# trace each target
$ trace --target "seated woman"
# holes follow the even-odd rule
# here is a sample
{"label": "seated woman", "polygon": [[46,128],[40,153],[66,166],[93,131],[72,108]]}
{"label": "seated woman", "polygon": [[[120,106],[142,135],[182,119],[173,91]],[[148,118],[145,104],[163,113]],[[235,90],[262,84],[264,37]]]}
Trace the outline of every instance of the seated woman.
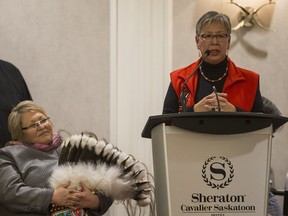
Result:
{"label": "seated woman", "polygon": [[51,120],[42,107],[31,101],[23,101],[14,108],[9,116],[8,123],[8,127],[11,133],[13,141],[7,143],[5,147],[0,150],[0,171],[1,175],[0,180],[0,215],[12,215],[25,216],[29,215],[38,216],[51,214],[50,210],[52,205],[68,207],[68,211],[74,211],[79,215],[103,215],[114,202],[99,191],[91,191],[85,184],[81,184],[82,190],[69,189],[69,182],[54,189],[49,186],[49,179],[53,171],[58,165],[59,156],[61,151],[61,145],[62,140],[59,134],[54,134]]}

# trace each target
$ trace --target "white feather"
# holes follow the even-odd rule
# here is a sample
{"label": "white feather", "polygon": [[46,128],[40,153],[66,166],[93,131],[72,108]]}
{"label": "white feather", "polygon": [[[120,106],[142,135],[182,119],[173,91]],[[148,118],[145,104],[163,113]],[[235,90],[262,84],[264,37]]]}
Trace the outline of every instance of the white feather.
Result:
{"label": "white feather", "polygon": [[87,140],[87,145],[89,150],[92,151],[92,148],[96,146],[97,142],[98,141],[94,138],[89,137],[88,142]]}
{"label": "white feather", "polygon": [[121,152],[119,156],[119,159],[117,161],[117,165],[120,165],[121,163],[122,162],[128,158],[129,156],[127,153],[123,152]]}
{"label": "white feather", "polygon": [[110,158],[113,154],[117,153],[118,150],[115,148],[113,148],[113,150],[112,148],[110,152],[107,152],[107,158]]}
{"label": "white feather", "polygon": [[107,154],[108,156],[109,151],[110,153],[111,151],[114,147],[111,143],[110,143],[106,144],[106,145],[104,149],[103,155],[105,158]]}
{"label": "white feather", "polygon": [[85,133],[82,137],[80,145],[83,150],[86,145],[87,145],[89,138]]}
{"label": "white feather", "polygon": [[137,203],[137,205],[143,207],[149,205],[151,203],[151,199],[147,197],[148,198],[138,200]]}
{"label": "white feather", "polygon": [[145,179],[145,180],[147,179],[147,175],[146,168],[142,163],[139,162],[135,164],[132,168],[131,172],[133,173],[137,173],[137,176],[134,178],[140,181],[141,180]]}
{"label": "white feather", "polygon": [[135,163],[135,159],[130,155],[128,159],[126,160],[125,164],[125,168],[130,166],[131,165]]}
{"label": "white feather", "polygon": [[80,135],[72,135],[70,141],[69,140],[70,146],[71,144],[73,148],[77,143],[79,143],[80,138],[81,139]]}
{"label": "white feather", "polygon": [[105,141],[101,140],[97,142],[95,150],[96,155],[100,155],[101,151],[102,153],[103,147],[104,149],[106,145]]}
{"label": "white feather", "polygon": [[124,179],[120,177],[121,173],[120,169],[116,167],[108,167],[103,164],[99,164],[95,165],[90,163],[79,163],[75,165],[66,164],[55,169],[49,181],[52,188],[56,188],[63,184],[68,183],[70,180],[71,183],[69,187],[74,189],[81,190],[80,182],[82,182],[86,185],[92,190],[98,190],[115,200],[122,200],[129,199],[133,198],[134,194],[134,189],[130,180]]}
{"label": "white feather", "polygon": [[118,150],[114,153],[112,161],[113,160],[114,160],[119,157],[119,155],[122,153]]}

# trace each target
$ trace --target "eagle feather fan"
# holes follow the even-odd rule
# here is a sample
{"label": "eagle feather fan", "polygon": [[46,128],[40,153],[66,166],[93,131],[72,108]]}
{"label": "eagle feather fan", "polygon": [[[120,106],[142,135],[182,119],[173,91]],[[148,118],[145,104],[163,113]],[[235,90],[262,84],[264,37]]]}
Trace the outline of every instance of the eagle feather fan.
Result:
{"label": "eagle feather fan", "polygon": [[59,160],[59,165],[57,169],[55,169],[49,181],[53,188],[57,188],[59,185],[69,181],[71,182],[70,187],[76,189],[80,189],[80,182],[85,183],[92,191],[96,190],[100,191],[107,196],[115,200],[125,201],[134,199],[139,207],[143,207],[151,205],[153,194],[152,185],[149,179],[148,172],[146,166],[131,155],[121,151],[113,145],[103,140],[98,140],[96,136],[90,133],[83,133],[79,135],[73,135],[66,139],[61,145],[62,149]]}

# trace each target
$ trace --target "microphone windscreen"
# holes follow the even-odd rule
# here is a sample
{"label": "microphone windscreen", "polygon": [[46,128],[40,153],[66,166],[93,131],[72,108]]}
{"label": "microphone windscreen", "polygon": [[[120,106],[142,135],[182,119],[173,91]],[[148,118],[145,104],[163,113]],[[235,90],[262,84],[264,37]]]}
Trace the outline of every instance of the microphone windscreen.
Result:
{"label": "microphone windscreen", "polygon": [[211,51],[209,49],[205,51],[204,54],[205,57],[209,56],[209,55]]}

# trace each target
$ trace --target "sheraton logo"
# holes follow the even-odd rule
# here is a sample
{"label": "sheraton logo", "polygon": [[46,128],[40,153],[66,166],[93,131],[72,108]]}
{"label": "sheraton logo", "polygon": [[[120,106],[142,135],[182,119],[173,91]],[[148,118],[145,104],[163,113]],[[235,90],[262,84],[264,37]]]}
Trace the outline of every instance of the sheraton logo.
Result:
{"label": "sheraton logo", "polygon": [[[183,214],[196,215],[194,216],[205,215],[215,216],[236,215],[246,215],[250,214],[254,215],[257,213],[256,206],[250,196],[245,193],[241,194],[237,193],[233,190],[233,185],[231,184],[234,179],[234,167],[231,161],[227,158],[223,156],[211,156],[203,163],[202,168],[201,176],[205,184],[201,185],[201,188],[207,185],[209,190],[204,189],[205,193],[193,191],[189,199],[187,198],[186,202],[182,202],[179,206],[179,211]],[[232,192],[226,188],[230,185]],[[235,181],[236,187],[239,181]],[[225,190],[220,190],[225,188]]]}
{"label": "sheraton logo", "polygon": [[230,160],[222,156],[218,157],[215,156],[208,158],[204,163],[202,167],[202,176],[203,180],[206,184],[212,188],[214,188],[218,189],[227,187],[232,181],[234,176],[234,169],[233,165]]}

